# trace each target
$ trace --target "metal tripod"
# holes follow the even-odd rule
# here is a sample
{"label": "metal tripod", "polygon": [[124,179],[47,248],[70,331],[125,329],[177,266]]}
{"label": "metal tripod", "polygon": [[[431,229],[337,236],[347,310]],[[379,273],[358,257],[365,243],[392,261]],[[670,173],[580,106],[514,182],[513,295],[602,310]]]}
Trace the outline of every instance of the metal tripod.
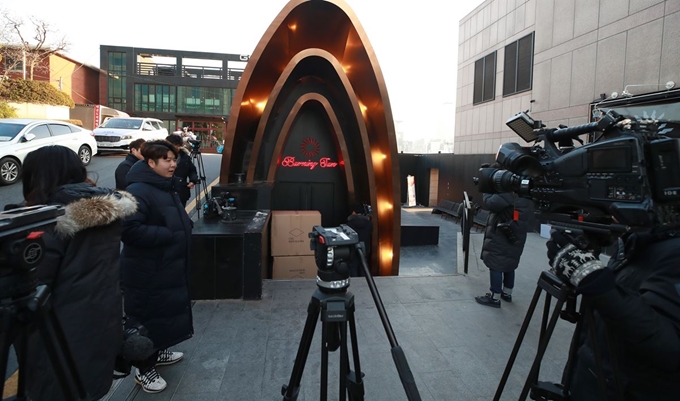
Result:
{"label": "metal tripod", "polygon": [[[570,400],[570,387],[575,366],[576,356],[583,327],[584,316],[589,326],[589,334],[596,355],[599,355],[592,309],[588,307],[582,301],[578,312],[576,312],[576,295],[573,289],[552,273],[544,270],[539,278],[537,287],[519,333],[494,397],[492,401],[499,401],[513,365],[542,292],[546,292],[545,302],[539,336],[539,344],[535,358],[520,395],[519,400],[524,401],[531,391],[531,399],[545,401],[551,400],[566,401]],[[562,383],[542,382],[538,381],[540,365],[557,322],[560,317],[576,325],[570,346],[568,359],[566,365]],[[599,379],[600,394],[605,395],[606,391],[603,375],[599,374]],[[601,359],[596,358],[597,371],[602,372]],[[556,302],[552,314],[550,314],[551,298],[555,298]]]}
{"label": "metal tripod", "polygon": [[198,181],[194,187],[195,198],[197,217],[200,218],[202,209],[201,204],[201,194],[203,194],[203,197],[207,202],[209,198],[208,193],[208,189],[206,179],[206,174],[201,152],[197,149],[192,149],[191,156],[192,163],[196,166],[198,177]]}
{"label": "metal tripod", "polygon": [[[320,389],[321,401],[327,401],[328,379],[328,353],[340,347],[339,400],[346,400],[345,394],[349,392],[351,401],[358,401],[363,400],[364,390],[361,371],[354,315],[354,295],[346,290],[340,293],[326,293],[317,288],[310,301],[307,318],[289,384],[282,387],[283,401],[289,401],[296,400],[299,394],[302,375],[313,337],[317,319],[321,313],[322,330],[321,343],[322,343]],[[349,367],[347,333],[348,323],[350,333],[354,367],[354,371],[350,371]]]}
{"label": "metal tripod", "polygon": [[[308,313],[302,337],[289,383],[282,388],[283,401],[297,401],[300,389],[300,382],[313,337],[317,319],[321,313],[322,325],[322,352],[320,394],[320,401],[327,401],[328,350],[333,351],[340,347],[340,368],[339,401],[346,400],[349,394],[349,401],[364,401],[363,373],[361,371],[354,316],[354,295],[345,288],[331,292],[318,288],[313,295],[308,308]],[[393,359],[408,400],[413,401],[421,400],[415,381],[402,348],[398,344],[366,260],[362,246],[357,246],[356,251],[359,255],[368,285],[391,346]],[[347,334],[348,322],[350,334],[354,367],[354,372],[349,369]]]}
{"label": "metal tripod", "polygon": [[[87,395],[83,382],[78,373],[74,359],[70,352],[64,333],[50,302],[50,292],[47,286],[41,285],[25,296],[14,299],[7,303],[3,300],[0,309],[1,324],[0,337],[0,377],[4,378],[0,386],[0,395],[3,391],[10,347],[17,339],[19,343],[18,350],[19,375],[17,396],[12,400],[26,400],[25,388],[26,380],[20,369],[27,369],[28,346],[28,336],[29,330],[34,324],[43,341],[46,352],[51,362],[54,374],[61,387],[65,400],[89,401],[93,400]],[[4,281],[15,278],[11,276],[0,279],[0,285],[6,285]]]}

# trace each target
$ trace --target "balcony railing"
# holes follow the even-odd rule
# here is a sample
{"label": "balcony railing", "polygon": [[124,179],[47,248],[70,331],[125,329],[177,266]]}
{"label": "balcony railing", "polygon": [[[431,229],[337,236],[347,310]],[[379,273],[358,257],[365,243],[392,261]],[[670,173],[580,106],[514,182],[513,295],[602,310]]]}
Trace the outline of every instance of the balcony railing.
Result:
{"label": "balcony railing", "polygon": [[137,65],[137,75],[167,76],[171,77],[176,76],[204,79],[223,79],[233,81],[239,81],[243,73],[244,69],[235,69],[231,68],[224,70],[222,68],[214,67],[192,66],[182,66],[181,70],[181,74],[178,74],[178,69],[176,64],[163,64],[139,62]]}

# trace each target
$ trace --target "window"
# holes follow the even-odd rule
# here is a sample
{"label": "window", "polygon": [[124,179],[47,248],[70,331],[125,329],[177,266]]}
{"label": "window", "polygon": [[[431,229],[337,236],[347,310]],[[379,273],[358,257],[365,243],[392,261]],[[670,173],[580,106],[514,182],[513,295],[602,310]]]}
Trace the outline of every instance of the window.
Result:
{"label": "window", "polygon": [[494,52],[476,61],[475,64],[474,83],[473,104],[476,104],[493,100],[495,97],[495,86],[496,64],[496,52]]}
{"label": "window", "polygon": [[36,136],[34,140],[49,138],[51,136],[48,128],[47,125],[38,125],[30,130],[30,133],[35,135]]}
{"label": "window", "polygon": [[51,131],[53,136],[65,135],[70,134],[72,133],[70,128],[68,126],[59,124],[50,124],[49,127]]}
{"label": "window", "polygon": [[174,86],[162,85],[135,84],[135,98],[134,107],[135,111],[169,112],[175,112],[176,108],[175,104],[176,102],[175,97],[176,89]]}
{"label": "window", "polygon": [[107,84],[108,90],[108,106],[120,110],[126,110],[126,53],[122,52],[109,52],[108,57],[108,80]]}
{"label": "window", "polygon": [[11,54],[3,54],[5,68],[9,68],[13,72],[24,72],[24,66],[23,55]]}
{"label": "window", "polygon": [[228,115],[230,111],[233,94],[233,90],[224,88],[188,87],[177,87],[177,112],[185,112],[195,114],[222,115]]}
{"label": "window", "polygon": [[510,44],[505,47],[504,77],[503,92],[503,96],[506,96],[532,89],[534,33],[532,33]]}

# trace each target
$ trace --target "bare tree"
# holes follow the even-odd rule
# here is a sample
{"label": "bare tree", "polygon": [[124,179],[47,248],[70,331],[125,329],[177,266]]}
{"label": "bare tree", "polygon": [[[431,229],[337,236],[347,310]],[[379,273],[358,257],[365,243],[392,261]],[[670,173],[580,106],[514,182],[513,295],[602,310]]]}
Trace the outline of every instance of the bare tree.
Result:
{"label": "bare tree", "polygon": [[11,71],[16,71],[20,67],[24,74],[24,78],[32,80],[37,70],[42,67],[42,62],[54,54],[67,50],[68,44],[65,37],[60,35],[57,30],[53,29],[48,22],[34,17],[29,18],[28,23],[22,18],[14,16],[9,11],[2,11],[0,25],[0,54],[4,61],[4,67],[3,78],[6,78]]}

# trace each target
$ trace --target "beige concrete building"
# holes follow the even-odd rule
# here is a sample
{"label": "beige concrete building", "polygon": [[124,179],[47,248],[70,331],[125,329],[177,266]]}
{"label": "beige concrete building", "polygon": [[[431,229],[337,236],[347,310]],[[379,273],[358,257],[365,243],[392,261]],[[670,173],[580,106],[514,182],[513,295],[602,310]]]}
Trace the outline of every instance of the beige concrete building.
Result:
{"label": "beige concrete building", "polygon": [[460,22],[459,32],[457,96],[454,151],[458,154],[494,154],[502,142],[516,142],[525,145],[504,123],[519,111],[531,110],[532,117],[542,120],[548,127],[581,124],[589,121],[590,104],[604,94],[627,91],[635,95],[664,89],[666,82],[673,81],[680,86],[680,0],[486,0]]}

